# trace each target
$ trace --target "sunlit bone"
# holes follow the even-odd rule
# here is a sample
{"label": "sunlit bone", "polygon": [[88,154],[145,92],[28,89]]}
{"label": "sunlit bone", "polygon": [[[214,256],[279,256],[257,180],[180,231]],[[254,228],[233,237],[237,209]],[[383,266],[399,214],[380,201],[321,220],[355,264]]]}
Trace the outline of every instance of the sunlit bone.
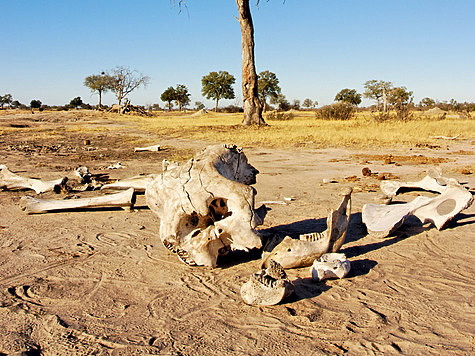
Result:
{"label": "sunlit bone", "polygon": [[145,147],[136,147],[134,148],[134,152],[142,152],[147,151],[156,152],[160,150],[160,145],[156,144],[158,145],[154,145]]}
{"label": "sunlit bone", "polygon": [[29,214],[47,213],[49,212],[76,209],[97,208],[109,208],[120,207],[129,210],[133,207],[135,201],[134,190],[135,189],[131,188],[126,191],[114,194],[97,197],[76,199],[60,200],[51,200],[37,199],[29,196],[23,197],[20,201],[20,205],[22,210]]}
{"label": "sunlit bone", "polygon": [[380,185],[382,191],[386,196],[391,198],[398,194],[399,190],[404,188],[409,189],[420,189],[440,193],[444,192],[447,188],[447,184],[452,183],[456,183],[455,179],[439,177],[435,178],[428,175],[421,180],[420,181],[412,182],[386,181],[382,181]]}
{"label": "sunlit bone", "polygon": [[338,278],[340,279],[344,277],[349,273],[351,266],[350,262],[346,258],[345,254],[339,253],[326,253],[318,259],[314,261],[310,270],[312,275],[312,280],[319,281],[330,278]]}
{"label": "sunlit bone", "polygon": [[255,183],[258,171],[249,164],[243,152],[232,145],[228,146],[217,145],[208,147],[194,158],[180,166],[173,164],[164,164],[165,171],[157,177],[148,185],[145,193],[148,207],[160,217],[160,238],[166,247],[177,253],[181,260],[190,265],[202,265],[215,267],[218,254],[223,254],[232,249],[247,250],[251,248],[261,248],[262,242],[254,228],[263,222],[265,208],[254,209],[254,199],[256,192],[250,185]]}
{"label": "sunlit bone", "polygon": [[404,220],[417,209],[429,203],[433,198],[419,196],[409,203],[391,205],[379,204],[364,204],[362,211],[362,220],[370,234],[380,238],[388,236],[390,234],[403,224]]}
{"label": "sunlit bone", "polygon": [[268,306],[278,304],[285,298],[291,295],[294,291],[294,286],[287,278],[287,276],[283,268],[275,261],[271,260],[268,267],[259,271],[251,276],[249,281],[242,286],[240,290],[241,296],[246,303],[252,305],[259,305]]}
{"label": "sunlit bone", "polygon": [[423,223],[428,222],[432,222],[439,231],[446,226],[448,222],[463,210],[469,207],[473,201],[473,195],[463,187],[458,184],[449,183],[445,191],[439,196],[434,198],[427,204],[415,210],[413,214],[420,219]]}
{"label": "sunlit bone", "polygon": [[325,253],[338,251],[344,242],[351,212],[351,198],[352,188],[345,188],[340,194],[343,198],[337,209],[332,209],[329,213],[327,220],[327,230],[321,233],[313,233],[300,235],[298,239],[293,239],[288,236],[274,247],[269,247],[265,249],[272,249],[270,253],[265,251],[263,253],[263,266],[266,268],[270,260],[276,261],[285,269],[309,266],[318,258]]}
{"label": "sunlit bone", "polygon": [[101,190],[123,190],[131,188],[135,188],[134,189],[136,193],[144,193],[146,188],[152,181],[158,175],[153,174],[149,175],[144,175],[118,180],[114,183],[106,184],[101,187]]}
{"label": "sunlit bone", "polygon": [[34,190],[36,194],[38,194],[54,190],[54,187],[62,184],[64,178],[59,179],[50,181],[43,181],[38,179],[28,178],[22,177],[12,172],[4,165],[0,165],[0,189],[5,190],[20,190],[29,189]]}

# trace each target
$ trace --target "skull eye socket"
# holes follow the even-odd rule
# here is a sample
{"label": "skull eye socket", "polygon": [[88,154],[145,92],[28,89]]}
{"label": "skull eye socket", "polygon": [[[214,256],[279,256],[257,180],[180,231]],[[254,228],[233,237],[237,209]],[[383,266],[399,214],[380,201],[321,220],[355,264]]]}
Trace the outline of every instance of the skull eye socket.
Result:
{"label": "skull eye socket", "polygon": [[290,248],[286,251],[291,252],[291,248]]}

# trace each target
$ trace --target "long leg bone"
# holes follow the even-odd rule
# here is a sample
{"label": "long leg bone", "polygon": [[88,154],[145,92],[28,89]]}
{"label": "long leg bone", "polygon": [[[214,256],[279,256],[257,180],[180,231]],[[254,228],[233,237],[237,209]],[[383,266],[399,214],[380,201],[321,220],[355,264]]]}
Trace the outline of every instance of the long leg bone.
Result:
{"label": "long leg bone", "polygon": [[118,207],[130,209],[134,206],[135,200],[134,189],[131,188],[126,191],[114,194],[97,197],[65,200],[46,200],[33,198],[28,196],[21,198],[20,205],[23,210],[29,214],[47,213],[48,212],[75,209],[94,208],[105,207],[109,208],[114,207]]}
{"label": "long leg bone", "polygon": [[22,177],[12,172],[4,165],[0,165],[0,189],[5,190],[18,190],[29,189],[33,190],[38,194],[45,192],[54,190],[55,186],[59,185],[63,182],[63,178],[51,181],[43,181],[38,179],[28,178]]}
{"label": "long leg bone", "polygon": [[134,152],[140,152],[147,151],[156,152],[160,150],[160,145],[156,144],[158,145],[154,145],[145,147],[136,147],[134,148]]}
{"label": "long leg bone", "polygon": [[134,189],[136,193],[144,193],[148,184],[150,184],[157,175],[153,174],[147,175],[137,176],[125,179],[119,180],[113,183],[104,185],[101,188],[101,190],[122,190],[131,188],[135,188]]}

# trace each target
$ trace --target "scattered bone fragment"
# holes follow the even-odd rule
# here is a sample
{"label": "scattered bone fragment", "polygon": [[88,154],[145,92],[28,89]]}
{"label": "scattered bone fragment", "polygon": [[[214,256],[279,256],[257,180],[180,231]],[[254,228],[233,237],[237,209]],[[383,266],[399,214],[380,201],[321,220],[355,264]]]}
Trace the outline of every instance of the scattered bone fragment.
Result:
{"label": "scattered bone fragment", "polygon": [[107,169],[115,169],[123,168],[127,167],[121,164],[123,163],[120,162],[118,162],[114,164],[108,166]]}
{"label": "scattered bone fragment", "polygon": [[274,201],[268,200],[270,201],[260,201],[259,204],[270,205],[286,205],[288,204],[284,201]]}
{"label": "scattered bone fragment", "polygon": [[449,221],[450,221],[463,210],[469,207],[473,201],[473,197],[471,193],[463,187],[458,184],[449,183],[445,190],[438,196],[434,198],[427,204],[415,210],[414,215],[420,219],[423,223],[428,222],[432,222],[439,231],[446,226]]}
{"label": "scattered bone fragment", "polygon": [[338,251],[344,241],[348,225],[351,212],[351,198],[352,188],[345,188],[339,193],[343,198],[337,209],[332,209],[329,213],[327,220],[327,230],[321,233],[316,232],[314,233],[300,235],[298,240],[287,236],[279,243],[274,247],[270,253],[263,252],[263,260],[262,265],[266,267],[271,260],[279,263],[284,269],[310,266],[314,261],[325,253]]}
{"label": "scattered bone fragment", "polygon": [[120,207],[129,210],[132,208],[135,202],[135,197],[133,188],[126,190],[126,191],[114,194],[97,197],[65,200],[51,200],[37,199],[29,196],[23,197],[20,201],[20,205],[22,210],[29,214],[35,214],[74,209],[99,208],[105,208]]}
{"label": "scattered bone fragment", "polygon": [[154,152],[160,151],[160,145],[156,144],[158,145],[154,145],[145,147],[136,147],[134,148],[134,152],[143,152],[147,151]]}
{"label": "scattered bone fragment", "polygon": [[419,196],[409,203],[395,205],[375,204],[364,204],[362,211],[362,220],[370,234],[380,238],[388,236],[390,234],[403,224],[404,220],[417,209],[429,203],[433,198]]}
{"label": "scattered bone fragment", "polygon": [[250,305],[258,305],[265,306],[276,305],[289,296],[294,292],[294,286],[287,278],[287,276],[283,268],[275,261],[271,260],[268,267],[259,271],[251,276],[249,281],[242,286],[240,290],[241,296],[246,303]]}
{"label": "scattered bone fragment", "polygon": [[262,243],[255,227],[263,222],[263,209],[254,209],[256,191],[252,186],[256,181],[257,170],[249,164],[242,150],[233,145],[217,145],[208,147],[186,163],[181,165],[165,165],[164,172],[156,177],[147,187],[145,194],[148,206],[160,219],[160,239],[167,248],[176,253],[182,261],[188,264],[215,267],[218,255],[225,254],[231,249],[247,250],[253,248],[260,248]]}
{"label": "scattered bone fragment", "polygon": [[80,179],[80,183],[84,184],[86,183],[90,183],[91,181],[92,174],[90,173],[88,168],[84,166],[80,166],[74,170],[74,174]]}
{"label": "scattered bone fragment", "polygon": [[63,181],[63,178],[51,181],[44,181],[37,179],[22,177],[12,172],[4,165],[0,165],[0,189],[5,190],[20,190],[29,189],[33,190],[38,194],[54,190],[56,185],[61,185]]}
{"label": "scattered bone fragment", "polygon": [[346,258],[345,254],[339,253],[326,253],[319,258],[315,260],[310,270],[312,275],[312,279],[318,282],[329,278],[343,278],[349,273],[351,266],[350,261]]}
{"label": "scattered bone fragment", "polygon": [[461,134],[457,134],[457,135],[449,137],[447,136],[430,136],[431,139],[439,139],[450,140],[454,140],[461,136]]}
{"label": "scattered bone fragment", "polygon": [[157,175],[153,174],[148,175],[141,175],[116,181],[115,183],[106,184],[101,187],[101,190],[123,190],[133,188],[136,193],[144,193],[148,184],[150,184]]}

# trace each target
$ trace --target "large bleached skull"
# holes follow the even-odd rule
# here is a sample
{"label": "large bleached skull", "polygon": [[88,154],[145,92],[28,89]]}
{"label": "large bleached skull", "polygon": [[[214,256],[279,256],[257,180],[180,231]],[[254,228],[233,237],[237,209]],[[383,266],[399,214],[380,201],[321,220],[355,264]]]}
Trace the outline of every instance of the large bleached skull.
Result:
{"label": "large bleached skull", "polygon": [[250,185],[255,183],[258,170],[249,164],[242,150],[233,145],[218,145],[209,147],[183,165],[172,164],[168,165],[164,164],[164,172],[158,176],[147,186],[146,193],[147,205],[160,217],[160,239],[167,248],[177,253],[180,259],[188,264],[215,267],[218,256],[232,249],[246,250],[263,246],[261,240],[254,228],[263,223],[265,208],[254,209],[254,198],[257,191]]}

